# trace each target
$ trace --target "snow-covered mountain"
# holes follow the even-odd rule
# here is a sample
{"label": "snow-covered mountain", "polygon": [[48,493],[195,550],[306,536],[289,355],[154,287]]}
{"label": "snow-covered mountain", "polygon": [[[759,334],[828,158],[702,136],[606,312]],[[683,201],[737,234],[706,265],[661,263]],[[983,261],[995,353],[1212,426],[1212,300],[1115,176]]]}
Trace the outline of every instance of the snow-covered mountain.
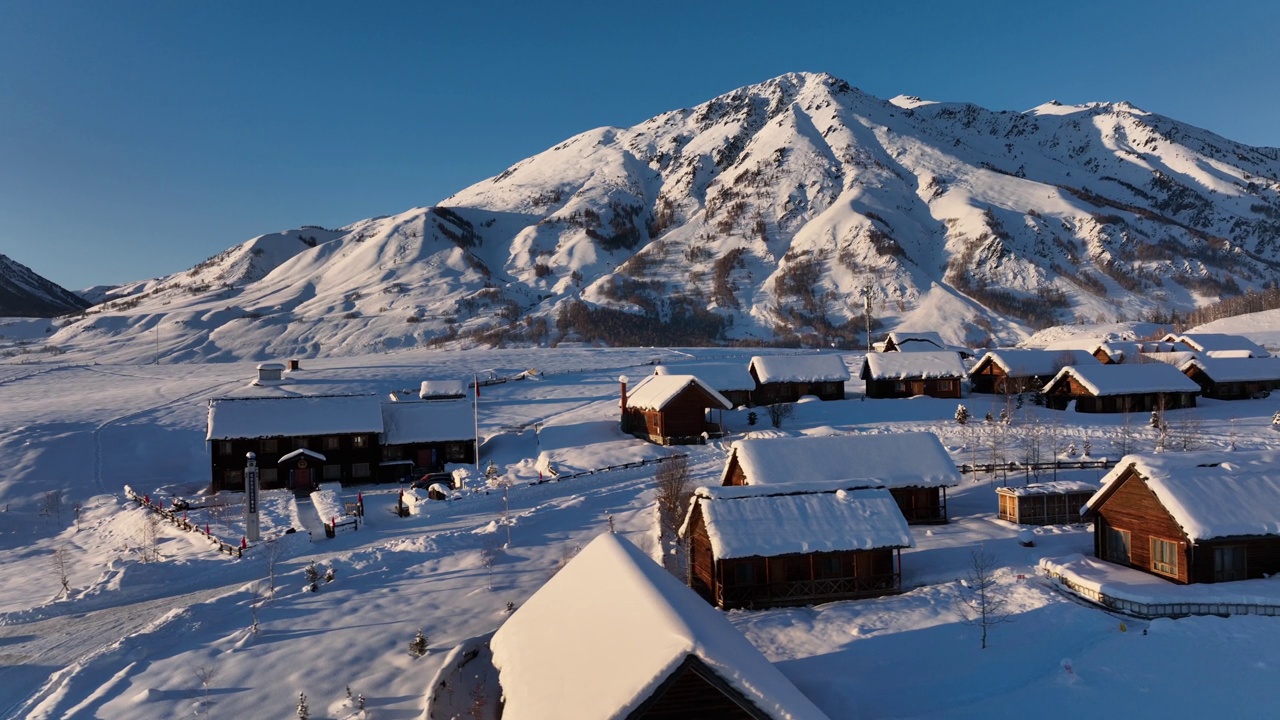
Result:
{"label": "snow-covered mountain", "polygon": [[0,253],[0,317],[51,317],[81,310],[89,305],[84,299],[36,273],[29,268]]}
{"label": "snow-covered mountain", "polygon": [[562,338],[629,344],[745,341],[862,344],[864,291],[870,294],[872,315],[883,329],[937,330],[952,343],[1015,342],[1039,327],[1078,320],[1144,319],[1159,312],[1190,309],[1235,292],[1276,282],[1280,259],[1280,149],[1249,147],[1125,103],[1046,104],[1024,112],[993,112],[970,104],[938,103],[904,96],[882,101],[825,74],[790,74],[628,127],[587,131],[431,206],[330,230],[310,228],[257,238],[177,275],[113,290],[111,298],[60,329],[51,342],[124,358],[142,335],[171,359],[221,359],[352,353],[441,342],[479,343]]}

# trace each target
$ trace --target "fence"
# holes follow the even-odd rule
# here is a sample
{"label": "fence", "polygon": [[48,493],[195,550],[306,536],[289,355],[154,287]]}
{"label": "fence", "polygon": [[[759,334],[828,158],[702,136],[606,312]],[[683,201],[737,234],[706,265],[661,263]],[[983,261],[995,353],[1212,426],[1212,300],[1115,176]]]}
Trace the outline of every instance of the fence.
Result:
{"label": "fence", "polygon": [[1213,615],[1217,616],[1246,615],[1280,616],[1280,605],[1268,605],[1244,603],[1206,603],[1202,602],[1168,603],[1145,603],[1114,597],[1076,582],[1069,577],[1044,567],[1045,576],[1080,597],[1113,611],[1144,619]]}
{"label": "fence", "polygon": [[558,481],[617,470],[628,469],[654,465],[680,458],[687,458],[689,454],[672,455],[599,468],[568,474],[560,474],[553,468],[549,468],[551,477],[540,479],[532,484],[540,484],[553,481]]}
{"label": "fence", "polygon": [[127,497],[139,503],[139,505],[149,509],[178,528],[204,536],[217,546],[218,551],[239,558],[243,556],[243,552],[249,547],[243,537],[239,545],[225,542],[211,533],[207,525],[203,528],[189,521],[184,515],[180,516],[174,511],[163,507],[151,501],[148,495],[139,495],[126,485],[125,492]]}
{"label": "fence", "polygon": [[957,470],[962,474],[982,472],[994,474],[999,473],[1004,477],[1021,471],[1028,476],[1034,474],[1038,476],[1041,471],[1054,471],[1070,469],[1111,469],[1117,464],[1117,460],[1102,459],[1098,460],[1077,460],[1067,461],[1059,460],[1051,462],[1035,463],[1024,463],[1013,461],[1005,463],[992,463],[962,464],[957,466]]}

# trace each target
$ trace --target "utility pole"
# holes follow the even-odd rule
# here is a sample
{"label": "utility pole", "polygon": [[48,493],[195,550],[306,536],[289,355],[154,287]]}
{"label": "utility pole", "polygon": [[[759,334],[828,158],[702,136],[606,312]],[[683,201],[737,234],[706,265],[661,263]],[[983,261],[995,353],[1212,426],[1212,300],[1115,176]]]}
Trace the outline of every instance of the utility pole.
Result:
{"label": "utility pole", "polygon": [[871,329],[871,286],[865,286],[862,291],[864,296],[864,310],[866,329],[866,350],[868,353],[872,352]]}

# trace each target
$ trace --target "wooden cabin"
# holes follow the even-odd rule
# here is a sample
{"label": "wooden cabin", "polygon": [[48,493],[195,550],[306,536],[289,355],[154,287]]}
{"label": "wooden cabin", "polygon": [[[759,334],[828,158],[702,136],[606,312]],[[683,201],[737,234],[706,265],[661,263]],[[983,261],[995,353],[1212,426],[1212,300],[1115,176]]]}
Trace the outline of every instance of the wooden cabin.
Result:
{"label": "wooden cabin", "polygon": [[1015,394],[1027,392],[1037,392],[1064,367],[1098,362],[1092,354],[1083,350],[1002,349],[987,351],[969,371],[973,393],[996,394]]}
{"label": "wooden cabin", "polygon": [[1234,400],[1264,397],[1280,387],[1280,358],[1265,358],[1203,357],[1191,360],[1180,367],[1181,371],[1198,384],[1202,396],[1222,400]]}
{"label": "wooden cabin", "polygon": [[695,493],[682,534],[689,547],[688,571],[690,588],[720,609],[793,606],[891,594],[901,591],[901,548],[913,546],[912,536],[893,498],[885,488],[854,488],[814,492],[798,491],[785,485],[699,488]]}
{"label": "wooden cabin", "polygon": [[734,407],[729,400],[694,375],[653,375],[644,378],[629,391],[626,377],[621,378],[621,431],[662,445],[702,443],[706,437],[720,437],[723,433],[719,413]]}
{"label": "wooden cabin", "polygon": [[1083,519],[1095,522],[1095,555],[1100,559],[1141,570],[1180,584],[1221,582],[1265,577],[1280,572],[1280,451],[1242,452],[1147,453],[1127,456],[1103,480],[1103,487],[1089,500]]}
{"label": "wooden cabin", "polygon": [[472,464],[476,462],[476,441],[474,407],[471,401],[464,399],[417,402],[384,402],[381,406],[382,419],[380,476],[385,483],[420,477],[423,473],[442,472],[447,463]]}
{"label": "wooden cabin", "polygon": [[814,489],[835,489],[857,485],[888,488],[908,524],[935,524],[948,522],[946,488],[960,485],[960,474],[936,435],[924,432],[788,438],[746,439],[733,442],[721,479],[721,486],[769,486],[783,484],[806,483]]}
{"label": "wooden cabin", "polygon": [[[256,453],[261,487],[306,490],[323,481],[372,482],[381,456],[377,435],[383,430],[378,398],[371,395],[356,396],[290,396],[213,399],[209,401],[207,439],[211,463],[211,489],[243,491],[246,452]],[[288,468],[280,465],[287,456],[293,462]],[[300,450],[312,451],[312,455],[294,453]]]}
{"label": "wooden cabin", "polygon": [[1143,357],[1148,354],[1176,352],[1183,349],[1171,342],[1159,341],[1108,341],[1100,344],[1093,350],[1092,354],[1101,364],[1114,364],[1137,363],[1145,361]]}
{"label": "wooden cabin", "polygon": [[1163,342],[1168,342],[1196,352],[1208,357],[1231,358],[1268,358],[1272,354],[1261,346],[1249,339],[1239,335],[1207,333],[1177,334],[1170,333],[1163,338]]}
{"label": "wooden cabin", "polygon": [[714,389],[732,403],[735,408],[752,404],[752,396],[756,383],[747,366],[739,362],[730,363],[726,362],[717,363],[707,362],[705,363],[684,363],[672,366],[660,365],[655,367],[654,375],[693,375],[710,387]]}
{"label": "wooden cabin", "polygon": [[773,355],[752,357],[748,365],[748,371],[756,384],[751,396],[754,404],[763,405],[794,402],[803,396],[811,395],[825,401],[845,399],[845,382],[851,378],[842,356],[835,354],[810,354],[806,355]]}
{"label": "wooden cabin", "polygon": [[565,718],[626,718],[630,720],[824,720],[828,717],[817,708],[723,616],[624,538],[605,532],[586,546],[514,612],[488,642],[501,691],[502,703],[496,716],[542,720]]}
{"label": "wooden cabin", "polygon": [[1074,401],[1076,411],[1098,413],[1146,412],[1157,409],[1170,410],[1195,407],[1199,386],[1173,366],[1157,362],[1110,365],[1101,364],[1065,367],[1044,386],[1043,393],[1050,408],[1063,410]]}
{"label": "wooden cabin", "polygon": [[1022,487],[997,487],[996,491],[999,505],[998,514],[999,519],[1019,524],[1041,525],[1076,524],[1081,523],[1080,511],[1098,489],[1098,485],[1076,481],[1050,481],[1030,484]]}
{"label": "wooden cabin", "polygon": [[932,352],[900,352],[868,353],[865,357],[859,376],[865,381],[865,395],[869,398],[902,398],[924,395],[939,398],[960,398],[962,394],[962,384],[966,377],[966,371],[958,353],[950,351]]}

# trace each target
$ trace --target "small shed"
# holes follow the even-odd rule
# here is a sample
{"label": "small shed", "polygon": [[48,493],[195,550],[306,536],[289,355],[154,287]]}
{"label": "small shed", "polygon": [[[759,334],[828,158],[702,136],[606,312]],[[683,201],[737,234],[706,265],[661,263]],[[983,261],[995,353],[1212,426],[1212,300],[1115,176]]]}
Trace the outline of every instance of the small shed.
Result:
{"label": "small shed", "polygon": [[[704,437],[718,437],[723,435],[719,412],[734,408],[730,401],[694,375],[652,375],[644,378],[629,391],[626,377],[621,378],[621,431],[664,445],[701,443]],[[708,417],[709,411],[714,412],[714,417]]]}
{"label": "small shed", "polygon": [[966,377],[964,365],[958,353],[951,351],[931,352],[899,352],[867,353],[859,374],[866,384],[866,398],[902,398],[923,395],[939,398],[960,398],[962,394],[962,383]]}
{"label": "small shed", "polygon": [[1095,523],[1095,553],[1098,558],[1147,572],[1178,583],[1209,583],[1267,577],[1280,571],[1280,452],[1275,451],[1129,454],[1103,480],[1103,486],[1089,500],[1083,517]]}
{"label": "small shed", "polygon": [[812,395],[824,400],[845,400],[845,382],[851,377],[842,356],[837,354],[812,354],[808,355],[773,355],[752,357],[748,365],[748,370],[756,384],[751,398],[756,405],[766,405],[793,402],[806,395]]}
{"label": "small shed", "polygon": [[688,363],[675,366],[660,365],[655,367],[654,375],[693,375],[721,394],[736,407],[749,405],[756,383],[747,366],[739,362],[732,363],[726,362]]}
{"label": "small shed", "polygon": [[986,352],[969,371],[973,393],[1013,394],[1038,391],[1063,367],[1098,362],[1092,354],[1084,350],[999,349]]}
{"label": "small shed", "polygon": [[503,698],[501,717],[505,720],[561,720],[565,717],[640,720],[826,720],[827,716],[817,708],[722,615],[628,541],[610,532],[598,536],[516,610],[495,633],[489,643]]}
{"label": "small shed", "polygon": [[1268,357],[1260,358],[1212,357],[1203,357],[1190,360],[1180,367],[1181,371],[1200,386],[1201,396],[1223,400],[1247,399],[1262,396],[1280,387],[1280,358]]}
{"label": "small shed", "polygon": [[697,488],[681,535],[689,546],[689,584],[696,592],[721,609],[791,606],[898,593],[901,589],[901,548],[914,546],[909,529],[892,496],[885,489],[859,487],[818,492],[780,485],[764,486]]}
{"label": "small shed", "polygon": [[1101,364],[1064,367],[1043,389],[1048,407],[1063,410],[1074,400],[1077,412],[1104,413],[1140,412],[1162,409],[1168,410],[1195,407],[1200,386],[1174,367],[1160,362],[1149,362],[1136,364]]}
{"label": "small shed", "polygon": [[1261,346],[1245,337],[1231,334],[1201,333],[1175,334],[1171,333],[1165,336],[1164,341],[1174,343],[1210,357],[1231,357],[1266,358],[1271,357],[1271,353]]}
{"label": "small shed", "polygon": [[1021,487],[997,487],[996,491],[999,504],[998,515],[1000,519],[1019,524],[1036,525],[1076,524],[1082,522],[1080,514],[1085,504],[1099,488],[1094,484],[1077,481],[1051,481],[1031,484]]}
{"label": "small shed", "polygon": [[721,478],[721,486],[769,486],[781,484],[808,483],[815,488],[835,489],[855,486],[888,488],[906,521],[911,524],[947,523],[946,488],[959,485],[961,480],[955,465],[936,436],[926,432],[750,439],[738,440],[732,444]]}

